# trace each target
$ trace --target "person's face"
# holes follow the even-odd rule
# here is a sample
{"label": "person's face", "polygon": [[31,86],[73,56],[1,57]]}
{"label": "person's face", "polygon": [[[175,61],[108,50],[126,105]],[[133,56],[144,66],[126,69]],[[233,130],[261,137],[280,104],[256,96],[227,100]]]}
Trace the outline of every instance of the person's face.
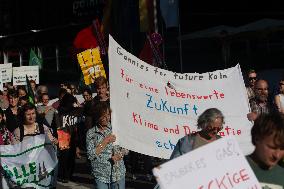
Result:
{"label": "person's face", "polygon": [[107,85],[105,84],[98,86],[96,90],[97,90],[97,95],[101,98],[105,98],[107,95],[107,90],[108,92]]}
{"label": "person's face", "polygon": [[75,86],[74,85],[70,85],[71,94],[75,94]]}
{"label": "person's face", "polygon": [[263,164],[269,168],[271,168],[276,165],[279,161],[283,159],[284,155],[284,148],[276,144],[275,145],[274,134],[270,134],[272,135],[262,138],[257,138],[255,141],[255,149],[254,154],[259,161]]}
{"label": "person's face", "polygon": [[19,105],[21,106],[23,106],[28,103],[27,102],[26,100],[20,100]]}
{"label": "person's face", "polygon": [[20,89],[19,88],[18,95],[19,97],[26,96],[26,92],[24,90]]}
{"label": "person's face", "polygon": [[268,97],[268,85],[266,81],[261,81],[263,80],[259,81],[258,81],[255,86],[255,95],[258,100],[262,102],[266,102]]}
{"label": "person's face", "polygon": [[36,84],[34,82],[30,82],[30,83],[32,90],[35,90],[36,88]]}
{"label": "person's face", "polygon": [[252,88],[255,84],[256,79],[257,81],[257,74],[255,73],[250,73],[248,76],[249,82],[249,84]]}
{"label": "person's face", "polygon": [[68,88],[66,89],[67,93],[72,94],[72,92],[70,88]]}
{"label": "person's face", "polygon": [[101,127],[106,127],[110,121],[110,110],[109,109],[99,118],[98,122]]}
{"label": "person's face", "polygon": [[42,104],[45,106],[47,106],[49,102],[49,96],[47,95],[43,95],[42,98]]}
{"label": "person's face", "polygon": [[84,91],[83,93],[83,97],[85,101],[88,101],[92,100],[92,97],[88,92]]}
{"label": "person's face", "polygon": [[18,97],[9,96],[9,105],[12,107],[16,107],[18,103],[19,100]]}
{"label": "person's face", "polygon": [[224,123],[222,118],[221,117],[217,117],[214,121],[210,122],[208,125],[205,129],[206,130],[208,135],[212,138],[213,137],[217,137],[215,136],[219,133],[218,132],[222,130],[223,126]]}
{"label": "person's face", "polygon": [[26,111],[24,117],[25,115],[25,124],[30,125],[35,123],[36,119],[36,110],[34,109],[30,109],[32,110],[28,110]]}
{"label": "person's face", "polygon": [[40,94],[48,93],[48,89],[46,87],[42,87],[40,91],[39,90]]}
{"label": "person's face", "polygon": [[61,85],[60,83],[60,88],[68,89],[67,88],[67,86],[66,85],[62,83]]}

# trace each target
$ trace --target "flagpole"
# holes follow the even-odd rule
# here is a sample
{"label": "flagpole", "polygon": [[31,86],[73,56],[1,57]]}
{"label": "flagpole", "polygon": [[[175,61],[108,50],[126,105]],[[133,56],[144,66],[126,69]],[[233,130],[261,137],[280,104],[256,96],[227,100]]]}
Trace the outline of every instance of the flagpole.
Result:
{"label": "flagpole", "polygon": [[178,0],[178,34],[179,50],[180,66],[180,72],[183,73],[183,65],[182,50],[181,35],[181,31],[180,16],[180,7],[179,9],[180,4]]}

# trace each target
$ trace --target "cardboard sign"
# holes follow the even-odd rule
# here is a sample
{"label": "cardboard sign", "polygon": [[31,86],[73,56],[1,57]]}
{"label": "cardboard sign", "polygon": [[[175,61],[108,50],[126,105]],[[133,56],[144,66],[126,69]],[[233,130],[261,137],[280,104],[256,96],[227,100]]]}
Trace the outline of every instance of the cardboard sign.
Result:
{"label": "cardboard sign", "polygon": [[117,144],[127,149],[148,155],[163,158],[169,158],[176,144],[178,139],[186,135],[197,131],[196,123],[199,116],[208,108],[217,108],[222,111],[225,117],[225,124],[223,130],[218,133],[222,136],[232,135],[236,136],[244,153],[248,154],[254,149],[251,143],[250,130],[252,125],[247,118],[247,113],[249,113],[249,108],[246,90],[239,65],[227,69],[204,73],[175,73],[152,66],[142,61],[125,50],[110,36],[109,43],[109,59],[110,103],[112,111],[112,121],[113,131],[117,138]]}
{"label": "cardboard sign", "polygon": [[11,82],[12,78],[12,63],[7,63],[5,64],[0,64],[0,69],[2,77],[2,82],[4,83]]}
{"label": "cardboard sign", "polygon": [[35,80],[36,84],[39,84],[39,67],[37,66],[23,66],[19,67],[13,67],[13,85],[26,85],[26,75],[27,75],[29,80]]}
{"label": "cardboard sign", "polygon": [[101,60],[100,55],[99,48],[91,48],[93,49],[89,49],[77,54],[77,58],[81,68],[82,72],[84,76],[84,80],[86,85],[90,85],[90,84],[94,83],[95,78],[99,77],[100,76],[106,77],[105,71]]}
{"label": "cardboard sign", "polygon": [[253,172],[239,147],[238,143],[234,137],[228,136],[230,137],[225,137],[216,141],[201,147],[161,165],[159,169],[155,168],[153,171],[161,188],[162,189],[189,189],[225,188],[230,189],[234,188],[241,189],[259,189],[261,188],[256,177]]}

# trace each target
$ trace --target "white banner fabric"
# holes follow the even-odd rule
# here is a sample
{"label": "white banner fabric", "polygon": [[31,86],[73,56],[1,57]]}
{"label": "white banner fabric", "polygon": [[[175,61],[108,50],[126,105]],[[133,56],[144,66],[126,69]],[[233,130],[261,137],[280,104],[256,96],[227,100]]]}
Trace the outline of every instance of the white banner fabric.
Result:
{"label": "white banner fabric", "polygon": [[33,80],[37,83],[35,84],[39,84],[39,66],[23,66],[19,67],[13,67],[13,85],[26,85],[26,75],[27,75],[29,80]]}
{"label": "white banner fabric", "polygon": [[156,177],[161,189],[182,189],[193,188],[197,189],[214,188],[234,188],[243,189],[248,188],[252,189],[261,188],[259,183],[250,166],[241,151],[235,137],[231,136],[228,136],[223,138],[185,154],[166,163],[152,170]]}
{"label": "white banner fabric", "polygon": [[12,78],[12,63],[6,63],[4,64],[0,64],[0,69],[2,77],[2,83],[4,83],[11,82]]}
{"label": "white banner fabric", "polygon": [[[21,188],[28,187],[33,187],[38,189],[45,188],[50,188],[56,186],[56,167],[58,162],[56,154],[56,150],[54,147],[45,135],[39,135],[25,139],[21,143],[13,145],[0,145],[0,160],[2,169],[6,174],[6,179],[3,179],[3,172],[2,175],[2,183],[9,183],[13,185],[21,186]],[[8,186],[2,186],[2,188],[6,188]],[[10,179],[13,182],[9,182]]]}
{"label": "white banner fabric", "polygon": [[144,62],[126,51],[110,36],[109,43],[109,70],[110,92],[110,103],[112,111],[112,118],[113,131],[117,138],[117,143],[123,147],[137,152],[152,156],[163,158],[169,158],[178,139],[186,135],[197,131],[197,119],[199,115],[209,108],[217,108],[222,111],[225,117],[225,122],[223,130],[218,133],[222,136],[235,135],[245,155],[249,153],[254,149],[251,143],[250,131],[252,124],[248,121],[247,116],[249,109],[247,95],[241,71],[239,65],[227,69],[204,73],[176,73],[152,66]]}

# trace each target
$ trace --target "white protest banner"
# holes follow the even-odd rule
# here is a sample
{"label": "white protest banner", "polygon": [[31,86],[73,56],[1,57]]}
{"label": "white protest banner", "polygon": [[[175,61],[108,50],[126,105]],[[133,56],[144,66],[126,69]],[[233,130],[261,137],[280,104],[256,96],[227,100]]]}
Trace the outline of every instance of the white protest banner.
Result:
{"label": "white protest banner", "polygon": [[12,63],[7,63],[5,64],[0,64],[0,69],[2,77],[2,82],[4,83],[11,82],[12,78]]}
{"label": "white protest banner", "polygon": [[158,168],[153,169],[153,173],[157,178],[159,184],[162,189],[185,189],[189,188],[194,189],[217,188],[223,188],[230,189],[234,188],[241,189],[260,189],[261,187],[257,179],[247,161],[241,151],[235,137],[231,136],[227,136],[190,152],[163,164]]}
{"label": "white protest banner", "polygon": [[112,111],[112,119],[113,131],[117,138],[117,143],[123,147],[134,151],[152,156],[163,158],[169,158],[176,144],[178,139],[197,130],[196,122],[199,115],[209,108],[217,108],[221,110],[225,116],[225,124],[223,130],[218,133],[222,136],[235,135],[240,144],[242,150],[246,154],[252,151],[253,147],[251,143],[250,130],[252,125],[247,118],[247,113],[249,113],[249,109],[246,91],[239,65],[228,69],[205,73],[188,73],[180,74],[154,67],[142,61],[125,50],[110,36],[109,43],[110,102]]}
{"label": "white protest banner", "polygon": [[35,80],[36,84],[39,84],[39,67],[37,66],[23,66],[19,67],[13,67],[13,85],[26,85],[26,75],[27,75],[29,80]]}
{"label": "white protest banner", "polygon": [[6,174],[5,179],[6,183],[14,185],[21,186],[21,188],[29,187],[40,188],[50,188],[56,184],[56,174],[55,168],[57,165],[57,160],[56,151],[49,140],[43,135],[39,135],[25,139],[21,143],[14,145],[0,145],[0,158],[1,166]]}

